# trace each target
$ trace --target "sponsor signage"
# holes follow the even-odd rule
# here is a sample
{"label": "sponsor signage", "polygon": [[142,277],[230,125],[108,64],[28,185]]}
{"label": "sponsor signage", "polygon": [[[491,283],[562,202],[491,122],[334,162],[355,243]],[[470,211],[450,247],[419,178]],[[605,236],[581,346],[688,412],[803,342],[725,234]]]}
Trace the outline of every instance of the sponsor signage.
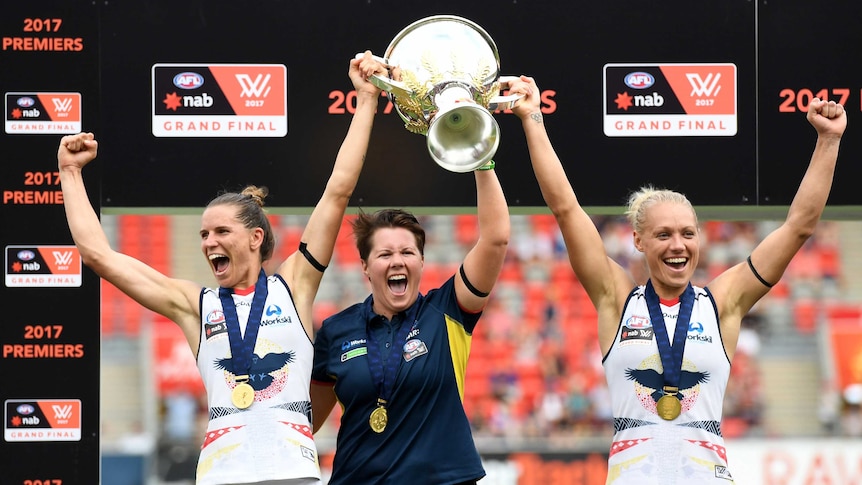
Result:
{"label": "sponsor signage", "polygon": [[82,404],[79,399],[47,399],[39,400],[11,399],[4,402],[4,439],[8,442],[20,442],[81,441],[81,414]]}
{"label": "sponsor signage", "polygon": [[604,134],[609,137],[669,137],[692,136],[734,136],[737,132],[737,85],[735,64],[605,64],[604,69]]}
{"label": "sponsor signage", "polygon": [[79,252],[76,246],[29,246],[11,245],[6,247],[5,281],[6,287],[79,287],[82,283],[82,264]]}
{"label": "sponsor signage", "polygon": [[[61,137],[85,131],[101,133],[100,108],[105,101],[100,95],[99,5],[81,0],[35,0],[27,2],[5,2],[0,20],[0,63],[2,70],[4,129],[0,136],[0,244],[3,249],[4,277],[0,289],[4,310],[0,340],[0,402],[4,429],[0,442],[0,482],[4,485],[55,485],[96,484],[100,481],[100,329],[99,314],[100,282],[91,271],[86,270],[68,229],[56,155]],[[84,184],[98,215],[102,167],[110,157],[100,150],[100,164],[86,168]],[[128,89],[123,96],[127,103],[137,95]],[[126,107],[123,116],[135,110]]]}
{"label": "sponsor signage", "polygon": [[5,133],[10,134],[73,134],[82,131],[81,93],[6,92],[5,97]]}
{"label": "sponsor signage", "polygon": [[274,64],[155,64],[152,68],[152,134],[157,137],[284,137],[287,133],[287,113],[286,66]]}

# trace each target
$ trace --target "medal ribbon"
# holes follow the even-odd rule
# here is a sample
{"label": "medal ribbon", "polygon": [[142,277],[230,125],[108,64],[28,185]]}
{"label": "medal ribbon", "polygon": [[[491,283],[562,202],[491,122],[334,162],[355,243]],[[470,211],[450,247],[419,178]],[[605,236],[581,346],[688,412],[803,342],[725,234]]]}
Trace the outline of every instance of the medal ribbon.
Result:
{"label": "medal ribbon", "polygon": [[412,328],[424,297],[420,294],[417,301],[405,316],[393,342],[393,347],[389,352],[385,363],[380,350],[380,343],[376,341],[367,326],[368,365],[379,397],[378,402],[388,402],[391,396],[403,355],[403,347]]}
{"label": "medal ribbon", "polygon": [[268,291],[265,271],[261,269],[255,289],[247,322],[245,336],[241,335],[240,327],[235,304],[232,297],[233,289],[223,287],[219,288],[219,294],[226,322],[233,366],[233,372],[235,376],[249,376],[253,353]]}
{"label": "medal ribbon", "polygon": [[690,282],[680,298],[680,307],[675,328],[673,341],[671,345],[664,319],[660,306],[660,300],[652,285],[651,280],[647,280],[645,291],[645,300],[647,304],[662,364],[665,387],[671,387],[677,391],[680,383],[684,349],[694,302],[694,291]]}

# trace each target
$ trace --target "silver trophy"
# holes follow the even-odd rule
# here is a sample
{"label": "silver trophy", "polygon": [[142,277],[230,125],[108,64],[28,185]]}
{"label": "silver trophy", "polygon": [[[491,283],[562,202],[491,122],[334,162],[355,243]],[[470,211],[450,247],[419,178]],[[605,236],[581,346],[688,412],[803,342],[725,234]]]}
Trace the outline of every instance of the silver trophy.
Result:
{"label": "silver trophy", "polygon": [[500,76],[500,61],[495,43],[486,31],[472,21],[452,15],[437,15],[421,19],[404,28],[391,42],[380,61],[390,67],[388,76],[376,75],[370,78],[371,82],[387,93],[409,132],[427,135],[427,147],[432,158],[442,167],[453,172],[470,172],[490,162],[498,147],[500,129],[491,112],[512,108],[522,95],[500,96],[500,84],[509,80]]}

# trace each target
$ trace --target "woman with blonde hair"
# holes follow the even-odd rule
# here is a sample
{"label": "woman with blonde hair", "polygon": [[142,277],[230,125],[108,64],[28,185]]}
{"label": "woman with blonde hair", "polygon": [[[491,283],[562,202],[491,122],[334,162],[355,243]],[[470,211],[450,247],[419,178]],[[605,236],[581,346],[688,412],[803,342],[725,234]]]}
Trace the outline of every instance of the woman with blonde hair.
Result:
{"label": "woman with blonde hair", "polygon": [[633,230],[633,244],[645,257],[649,279],[640,286],[622,266],[608,257],[598,230],[579,202],[548,137],[539,105],[539,91],[534,80],[523,76],[509,90],[526,96],[514,110],[523,123],[533,168],[544,198],[559,225],[571,265],[598,312],[598,336],[614,419],[614,434],[608,465],[607,484],[667,485],[732,483],[721,431],[722,405],[742,319],[781,277],[791,260],[817,227],[831,188],[840,142],[848,121],[842,104],[813,98],[806,117],[817,132],[817,140],[810,163],[787,214],[786,220],[754,248],[748,259],[726,270],[702,288],[690,284],[700,256],[700,234],[695,210],[684,194],[645,186],[631,195],[626,213]]}

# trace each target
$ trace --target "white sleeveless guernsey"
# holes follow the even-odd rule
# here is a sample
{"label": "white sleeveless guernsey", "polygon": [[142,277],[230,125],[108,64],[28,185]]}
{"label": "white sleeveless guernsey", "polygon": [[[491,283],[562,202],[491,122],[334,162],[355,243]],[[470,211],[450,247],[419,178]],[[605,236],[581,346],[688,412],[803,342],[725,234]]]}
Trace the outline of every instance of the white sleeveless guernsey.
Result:
{"label": "white sleeveless guernsey", "polygon": [[[695,300],[687,334],[679,388],[682,410],[677,418],[667,421],[657,415],[656,404],[663,386],[663,369],[652,326],[662,322],[652,322],[644,296],[644,285],[633,290],[626,303],[616,338],[603,363],[612,403],[615,430],[609,458],[607,484],[620,485],[653,485],[732,484],[720,425],[724,395],[730,371],[730,362],[724,349],[718,323],[717,308],[708,289],[695,287]],[[671,342],[680,305],[660,305]]]}
{"label": "white sleeveless guernsey", "polygon": [[[313,356],[313,346],[301,323],[287,285],[279,275],[267,277],[268,293],[255,346],[249,383],[255,390],[254,401],[250,407],[240,410],[231,403],[231,392],[235,385],[228,334],[218,290],[206,288],[202,289],[200,305],[202,318],[201,340],[197,363],[208,396],[209,420],[197,467],[196,484],[201,485],[235,484],[298,478],[320,478],[318,458],[310,421],[311,412],[309,388]],[[247,295],[233,295],[241,330],[244,334],[254,292]]]}

